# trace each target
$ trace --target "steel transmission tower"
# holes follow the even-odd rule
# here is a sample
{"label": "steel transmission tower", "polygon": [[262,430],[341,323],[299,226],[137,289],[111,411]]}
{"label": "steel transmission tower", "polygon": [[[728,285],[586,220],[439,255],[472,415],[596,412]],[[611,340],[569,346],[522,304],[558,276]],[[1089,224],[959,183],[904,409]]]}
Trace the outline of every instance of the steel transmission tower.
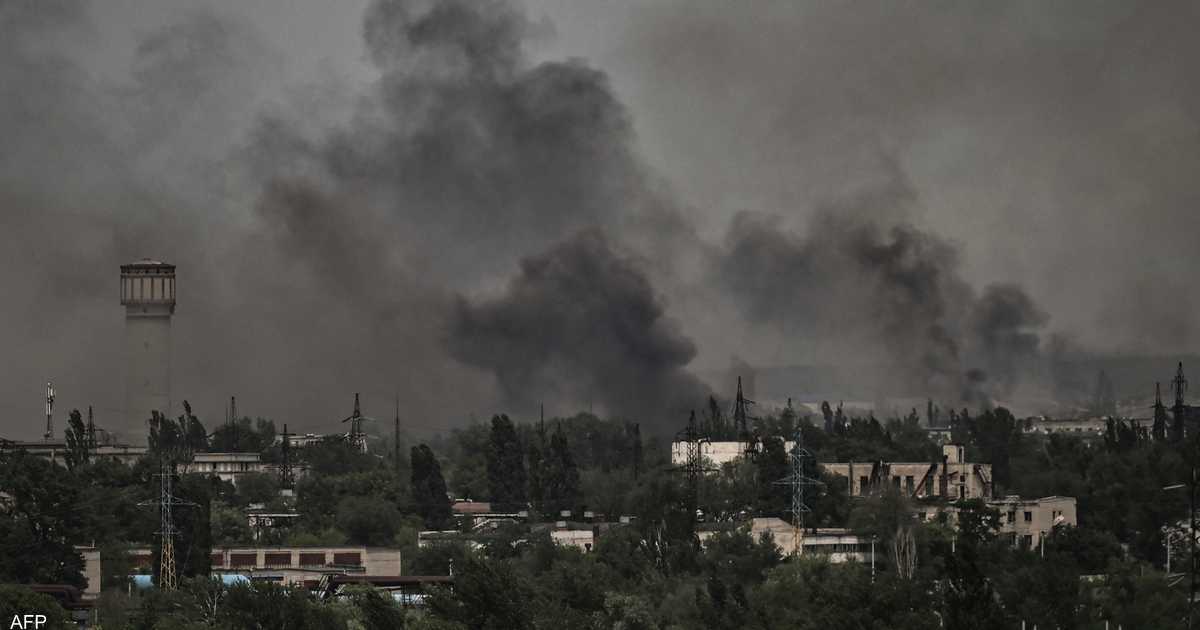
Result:
{"label": "steel transmission tower", "polygon": [[281,489],[290,490],[294,488],[295,478],[290,443],[290,438],[293,434],[288,431],[288,426],[285,422],[283,426],[283,431],[281,435],[281,462],[279,468],[279,480]]}
{"label": "steel transmission tower", "polygon": [[747,451],[753,447],[750,444],[749,419],[751,419],[748,409],[750,405],[754,405],[755,402],[746,398],[743,393],[742,380],[739,375],[735,402],[733,412],[733,418],[738,440],[746,444]]}
{"label": "steel transmission tower", "polygon": [[363,416],[361,412],[359,394],[356,392],[353,412],[350,416],[342,420],[343,423],[350,422],[350,430],[346,437],[348,442],[358,450],[363,453],[367,453],[367,440],[365,432],[363,430],[362,422],[370,420],[370,418]]}
{"label": "steel transmission tower", "polygon": [[814,456],[803,445],[803,436],[801,430],[799,426],[795,430],[793,446],[789,454],[789,464],[791,471],[788,477],[773,483],[789,486],[791,490],[791,513],[793,529],[793,555],[800,555],[802,548],[802,539],[805,529],[805,516],[812,511],[806,502],[809,495],[808,488],[818,487],[822,485],[819,480],[807,476],[806,471],[810,461],[814,461]]}
{"label": "steel transmission tower", "polygon": [[174,539],[177,532],[174,525],[172,508],[176,506],[185,507],[193,507],[197,504],[179,499],[173,493],[174,464],[162,459],[160,463],[160,473],[154,476],[160,477],[160,494],[158,500],[142,502],[141,506],[158,506],[160,513],[160,529],[158,533],[161,541],[159,583],[158,588],[165,590],[174,590],[177,586],[177,577],[174,546]]}
{"label": "steel transmission tower", "polygon": [[686,449],[686,456],[684,465],[676,470],[685,474],[686,498],[686,505],[689,515],[689,519],[695,519],[699,503],[699,496],[700,476],[711,468],[704,464],[704,459],[702,445],[711,441],[707,436],[701,436],[697,426],[695,413],[694,409],[690,415],[687,427],[676,435],[676,442],[682,441]]}

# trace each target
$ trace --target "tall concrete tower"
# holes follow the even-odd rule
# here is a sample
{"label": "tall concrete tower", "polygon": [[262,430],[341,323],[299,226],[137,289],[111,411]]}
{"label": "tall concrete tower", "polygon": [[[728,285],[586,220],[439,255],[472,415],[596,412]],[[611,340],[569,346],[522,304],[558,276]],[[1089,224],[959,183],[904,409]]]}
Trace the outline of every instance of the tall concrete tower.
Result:
{"label": "tall concrete tower", "polygon": [[170,377],[171,339],[171,319],[176,303],[175,266],[149,259],[121,266],[121,302],[126,308],[126,388],[125,413],[129,428],[141,427],[155,410],[171,416]]}

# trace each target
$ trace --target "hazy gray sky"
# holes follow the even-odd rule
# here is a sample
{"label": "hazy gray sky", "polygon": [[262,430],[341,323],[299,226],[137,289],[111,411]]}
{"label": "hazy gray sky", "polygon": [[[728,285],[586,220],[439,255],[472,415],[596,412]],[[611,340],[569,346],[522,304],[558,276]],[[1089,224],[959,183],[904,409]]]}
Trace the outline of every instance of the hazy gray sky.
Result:
{"label": "hazy gray sky", "polygon": [[[581,255],[601,256],[601,269],[645,275],[586,286],[639,287],[623,294],[645,328],[616,338],[639,341],[599,363],[566,351],[545,360],[560,372],[594,379],[599,366],[644,359],[662,382],[687,382],[685,373],[725,367],[735,354],[757,366],[954,354],[953,369],[996,368],[996,331],[979,332],[980,321],[999,321],[1005,341],[1060,333],[1089,351],[1151,353],[1197,351],[1192,289],[1200,283],[1196,209],[1200,200],[1200,87],[1197,7],[1189,2],[779,2],[526,0],[522,2],[247,0],[241,2],[0,0],[0,250],[4,251],[0,429],[16,437],[37,436],[43,383],[55,379],[63,410],[95,404],[102,419],[122,415],[121,310],[115,299],[117,264],[148,254],[180,265],[174,392],[212,425],[231,393],[245,410],[314,430],[343,412],[358,389],[381,415],[399,391],[415,426],[436,427],[501,410],[516,398],[585,405],[580,388],[524,371],[515,379],[498,358],[446,343],[462,301],[508,318],[524,287],[570,286]],[[778,294],[784,303],[860,309],[857,317],[790,318],[786,309],[746,307]],[[1005,320],[986,286],[1022,287],[1032,310]],[[507,352],[533,352],[496,320],[479,338]],[[572,261],[552,284],[533,278],[517,263]],[[611,242],[572,253],[575,234],[598,226]],[[783,238],[771,243],[772,258],[757,257],[764,235],[746,227],[770,224]],[[923,320],[902,344],[883,343],[898,322]],[[797,288],[798,279],[845,255],[820,283]],[[613,324],[563,312],[574,330]],[[647,358],[636,349],[656,339],[672,350]],[[758,269],[748,294],[729,275]],[[890,237],[895,226],[914,230],[906,248]],[[506,392],[513,382],[545,392]]]}

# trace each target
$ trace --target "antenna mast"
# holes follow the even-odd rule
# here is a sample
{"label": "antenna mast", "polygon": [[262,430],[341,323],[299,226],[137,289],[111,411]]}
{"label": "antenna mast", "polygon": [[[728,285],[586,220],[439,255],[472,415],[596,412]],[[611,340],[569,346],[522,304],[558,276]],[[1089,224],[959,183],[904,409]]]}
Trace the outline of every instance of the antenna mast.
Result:
{"label": "antenna mast", "polygon": [[49,441],[53,436],[53,428],[52,415],[55,396],[55,392],[51,382],[47,382],[46,387],[46,405],[45,409],[46,421],[46,428],[44,436],[45,440]]}

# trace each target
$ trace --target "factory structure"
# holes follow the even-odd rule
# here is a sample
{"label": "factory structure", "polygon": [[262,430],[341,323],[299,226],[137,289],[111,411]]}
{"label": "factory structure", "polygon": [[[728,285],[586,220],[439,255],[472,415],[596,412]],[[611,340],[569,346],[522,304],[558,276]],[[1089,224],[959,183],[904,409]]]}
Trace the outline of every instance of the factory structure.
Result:
{"label": "factory structure", "polygon": [[176,305],[176,269],[174,265],[148,259],[120,266],[120,302],[125,308],[125,405],[126,425],[132,427],[141,426],[154,410],[172,418],[171,377],[171,321]]}

